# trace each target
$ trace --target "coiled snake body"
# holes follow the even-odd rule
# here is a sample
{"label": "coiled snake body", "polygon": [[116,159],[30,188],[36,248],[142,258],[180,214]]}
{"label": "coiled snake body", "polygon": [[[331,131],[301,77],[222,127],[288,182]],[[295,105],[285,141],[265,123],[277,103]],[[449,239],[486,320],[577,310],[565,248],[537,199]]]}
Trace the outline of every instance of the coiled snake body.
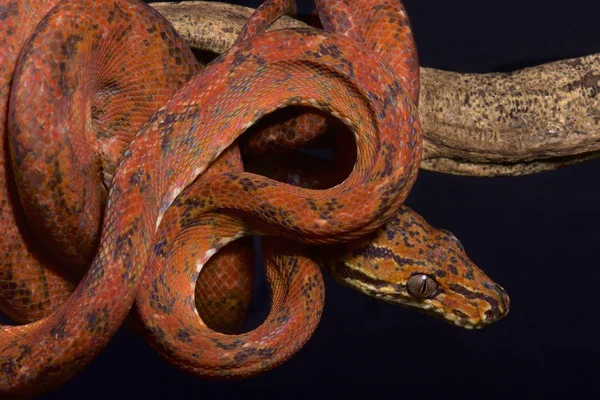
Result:
{"label": "coiled snake body", "polygon": [[[308,29],[259,33],[273,16],[290,8],[286,2],[270,1],[255,14],[245,37],[171,96],[198,68],[189,52],[169,25],[139,2],[110,0],[103,3],[64,1],[53,9],[54,2],[5,1],[0,7],[4,42],[0,69],[3,150],[10,146],[11,170],[5,170],[8,155],[2,152],[1,176],[2,226],[8,234],[1,243],[0,280],[7,315],[24,322],[46,317],[23,326],[3,326],[0,335],[0,393],[29,394],[43,392],[69,379],[95,357],[122,323],[137,296],[137,309],[153,346],[173,363],[195,373],[221,378],[251,375],[276,366],[303,345],[317,325],[323,303],[321,273],[297,245],[267,247],[268,274],[274,296],[272,313],[263,326],[244,335],[223,335],[209,330],[194,311],[195,279],[211,257],[224,245],[248,233],[284,236],[303,243],[324,244],[358,240],[332,262],[325,261],[337,279],[386,300],[426,309],[462,326],[472,327],[490,323],[506,314],[509,305],[505,293],[470,262],[454,237],[432,228],[406,208],[399,209],[415,179],[420,160],[420,128],[415,104],[418,66],[404,10],[398,2],[382,1],[372,14],[366,2],[317,2],[325,27],[337,34]],[[292,186],[241,170],[233,141],[262,116],[290,105],[312,107],[333,114],[349,128],[356,139],[357,157],[351,172],[340,184],[319,190]],[[69,274],[47,266],[38,241],[52,249],[55,257],[77,269],[93,258],[91,266],[68,299]],[[398,29],[379,39],[368,23],[379,20]],[[178,198],[179,194],[221,156],[223,170],[213,170]],[[139,42],[145,50],[127,54],[114,46],[130,47]],[[402,247],[413,249],[410,257],[398,258],[395,252]],[[38,236],[27,234],[22,208]],[[145,62],[132,57],[151,49],[153,54]],[[156,45],[141,32],[160,37],[166,45]],[[141,75],[142,69],[154,64],[148,76]],[[84,132],[78,136],[69,134],[68,127]],[[6,126],[10,126],[9,146],[5,143]],[[190,242],[191,234],[199,234],[199,243]],[[386,51],[406,58],[385,57]],[[4,112],[10,94],[8,121]],[[19,50],[20,59],[10,88]],[[399,47],[385,45],[393,38]],[[103,194],[102,179],[110,190]],[[358,239],[373,232],[374,238]]]}

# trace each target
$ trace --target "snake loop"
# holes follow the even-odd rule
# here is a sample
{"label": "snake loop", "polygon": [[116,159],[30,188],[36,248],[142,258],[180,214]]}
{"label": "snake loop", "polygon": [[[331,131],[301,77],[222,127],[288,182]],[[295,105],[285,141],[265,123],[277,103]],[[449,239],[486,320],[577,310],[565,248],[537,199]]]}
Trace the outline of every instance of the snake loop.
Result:
{"label": "snake loop", "polygon": [[[194,196],[186,194],[183,202],[176,201],[165,217],[159,235],[160,248],[152,256],[152,277],[142,287],[137,300],[139,310],[155,347],[170,362],[188,371],[205,376],[224,378],[252,375],[278,365],[303,344],[294,334],[265,334],[265,332],[287,332],[287,324],[276,323],[278,318],[288,323],[291,317],[288,311],[283,318],[275,308],[262,326],[247,334],[229,336],[207,330],[195,311],[193,297],[194,283],[207,260],[225,244],[241,235],[252,233],[273,233],[272,228],[263,224],[253,227],[253,220],[261,218],[262,204],[277,203],[275,198],[270,197],[274,192],[273,183],[267,184],[263,178],[247,174],[222,174],[205,185],[205,189],[199,188]],[[394,107],[410,108],[410,100],[402,94],[394,74],[387,66],[355,42],[342,36],[305,31],[282,32],[284,39],[273,42],[286,44],[300,34],[312,47],[296,60],[286,64],[286,70],[294,71],[295,85],[308,85],[306,76],[317,85],[316,89],[303,88],[304,94],[315,89],[315,94],[306,105],[322,105],[327,94],[318,90],[329,90],[338,80],[334,69],[340,64],[351,70],[352,79],[340,82],[337,87],[341,90],[351,84],[359,87],[349,93],[362,91],[363,95],[353,95],[353,101],[339,104],[340,108],[332,110],[353,129],[348,104],[357,110],[362,102],[365,110],[360,118],[362,128],[368,127],[369,118],[376,118],[372,125],[381,130],[381,156],[397,148],[385,139],[397,132],[391,126],[410,127],[419,122],[410,115],[399,116]],[[336,187],[324,190],[337,192],[326,209],[320,209],[315,198],[309,199],[300,214],[304,220],[309,220],[311,211],[318,211],[320,220],[345,207],[344,191],[361,167],[363,153],[359,157],[354,170],[346,180]],[[194,204],[197,216],[212,209],[237,210],[234,217],[229,224],[220,220],[217,224],[214,214],[207,223],[204,216],[190,228],[177,222],[191,218],[170,218],[169,212],[179,207],[185,207],[187,202]],[[278,214],[285,219],[283,228],[295,232],[295,239],[319,243],[314,231],[309,239],[299,235],[306,235],[306,229],[298,230],[293,207],[271,210],[265,222],[274,223]],[[245,46],[253,52],[243,59],[266,58],[256,47],[268,41],[267,37],[277,33],[273,33],[250,39]],[[355,52],[360,48],[362,52],[367,52],[360,60],[374,60],[364,65],[355,65],[350,60],[348,46]],[[284,91],[288,80],[269,76],[263,83],[278,82],[269,92]],[[418,150],[410,129],[406,148],[418,158]],[[200,230],[201,243],[189,244],[191,231]],[[275,73],[277,67],[261,60],[267,74]],[[176,247],[190,259],[175,262],[180,256],[172,254]],[[327,38],[326,46],[309,42],[317,37],[321,42],[321,34]],[[351,226],[351,218],[344,214],[345,229]],[[368,232],[380,226],[381,221],[360,232]],[[256,89],[243,90],[252,99]],[[371,83],[373,74],[379,77],[379,85]],[[275,234],[287,234],[281,227],[276,227]],[[238,215],[240,211],[254,214],[250,221],[246,214]],[[315,317],[307,313],[307,321],[314,321]],[[298,189],[279,187],[292,193]],[[405,139],[397,137],[394,143],[401,143]],[[365,149],[358,140],[359,153]],[[392,102],[388,96],[396,88]],[[400,185],[386,190],[402,190]],[[385,174],[378,173],[377,178],[384,178]],[[336,99],[331,99],[333,105],[338,106]],[[282,45],[277,54],[284,52]],[[389,164],[390,173],[395,167]],[[312,325],[302,329],[313,329]],[[229,54],[236,53],[235,47]],[[414,178],[409,174],[408,181]]]}
{"label": "snake loop", "polygon": [[[38,238],[64,265],[81,269],[88,267],[97,249],[101,218],[106,200],[106,190],[102,179],[111,175],[117,160],[134,134],[148,118],[158,108],[199,69],[193,54],[168,23],[153,9],[135,1],[84,2],[64,1],[45,16],[36,29],[35,34],[24,47],[15,73],[9,106],[10,148],[20,200]],[[141,64],[146,66],[141,73],[127,73]],[[130,32],[145,32],[143,40]],[[31,104],[39,104],[32,110]]]}

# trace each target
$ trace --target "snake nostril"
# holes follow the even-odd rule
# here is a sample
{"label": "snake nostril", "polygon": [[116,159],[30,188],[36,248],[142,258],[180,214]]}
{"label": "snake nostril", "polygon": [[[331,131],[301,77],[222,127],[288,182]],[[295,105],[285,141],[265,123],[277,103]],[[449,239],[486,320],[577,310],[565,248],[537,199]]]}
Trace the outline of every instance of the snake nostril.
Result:
{"label": "snake nostril", "polygon": [[487,322],[493,322],[500,318],[502,313],[501,313],[499,309],[495,308],[493,308],[485,312],[485,315],[484,320]]}

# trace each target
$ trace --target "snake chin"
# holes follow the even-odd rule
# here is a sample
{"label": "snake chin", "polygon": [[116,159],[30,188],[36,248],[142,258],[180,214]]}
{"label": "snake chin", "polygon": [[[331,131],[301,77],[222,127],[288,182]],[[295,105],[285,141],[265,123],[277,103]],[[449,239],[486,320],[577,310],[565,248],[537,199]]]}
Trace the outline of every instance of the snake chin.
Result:
{"label": "snake chin", "polygon": [[397,285],[370,287],[363,282],[346,280],[339,282],[376,299],[392,304],[419,311],[427,315],[458,327],[471,330],[480,329],[493,323],[507,315],[508,311],[508,297],[501,287],[496,285],[499,289],[495,296],[486,295],[484,300],[475,301],[466,299],[457,293],[447,292],[442,289],[430,298],[422,299],[417,299],[410,295],[405,285]]}
{"label": "snake chin", "polygon": [[433,298],[425,300],[424,303],[429,303],[429,307],[423,307],[423,311],[432,316],[443,320],[455,326],[467,329],[480,329],[493,323],[503,318],[507,315],[509,308],[508,306],[509,302],[508,297],[500,286],[497,293],[484,295],[479,295],[476,300],[474,295],[469,299],[462,294],[450,292],[441,292]]}
{"label": "snake chin", "polygon": [[407,303],[399,304],[407,308],[413,308],[427,315],[436,319],[441,320],[451,325],[461,328],[471,330],[476,329],[480,329],[496,321],[485,320],[477,316],[458,316],[461,312],[458,310],[447,310],[442,307],[435,306],[430,303],[423,303],[416,302],[412,303]]}

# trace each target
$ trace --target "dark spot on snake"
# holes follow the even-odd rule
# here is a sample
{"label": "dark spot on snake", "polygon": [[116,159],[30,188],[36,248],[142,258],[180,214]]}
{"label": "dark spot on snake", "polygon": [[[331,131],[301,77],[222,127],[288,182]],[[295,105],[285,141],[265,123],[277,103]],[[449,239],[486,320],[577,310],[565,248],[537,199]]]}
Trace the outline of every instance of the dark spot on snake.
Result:
{"label": "dark spot on snake", "polygon": [[464,264],[467,269],[467,271],[464,275],[465,278],[469,280],[474,280],[474,276],[472,266],[470,262],[466,261],[465,260]]}
{"label": "dark spot on snake", "polygon": [[[129,18],[127,14],[123,9],[120,4],[116,3],[113,8],[114,10],[112,16],[114,18],[118,17],[119,18],[124,20],[128,20]],[[109,10],[109,14],[110,16],[110,12]]]}
{"label": "dark spot on snake", "polygon": [[166,253],[167,252],[163,251],[165,246],[168,242],[168,240],[166,239],[162,239],[164,240],[161,240],[154,245],[153,251],[155,255],[163,257],[163,258],[166,257]]}
{"label": "dark spot on snake", "polygon": [[18,15],[18,6],[17,2],[12,2],[5,5],[0,5],[0,21],[2,21],[7,19]]}
{"label": "dark spot on snake", "polygon": [[259,357],[268,359],[272,358],[275,354],[276,353],[274,349],[267,347],[259,349],[258,348],[257,354]]}
{"label": "dark spot on snake", "polygon": [[257,65],[262,65],[260,66],[267,64],[266,60],[259,54],[255,54],[254,56],[254,60]]}
{"label": "dark spot on snake", "polygon": [[64,61],[60,61],[58,65],[60,73],[56,78],[62,95],[66,97],[70,96],[75,90],[74,83],[66,79],[65,76],[67,73],[67,65]]}
{"label": "dark spot on snake", "polygon": [[156,32],[156,26],[158,25],[152,24],[150,26],[146,28],[147,33],[152,34],[155,32]]}
{"label": "dark spot on snake", "polygon": [[114,10],[110,10],[109,9],[108,14],[107,22],[112,22],[115,18],[115,17],[116,14]]}
{"label": "dark spot on snake", "polygon": [[384,224],[383,228],[385,233],[388,240],[393,241],[396,236],[399,232],[398,233],[399,223],[399,218],[395,216],[393,216]]}
{"label": "dark spot on snake", "polygon": [[20,347],[18,348],[20,352],[19,356],[16,360],[16,364],[21,364],[24,359],[28,356],[32,354],[32,349],[31,345],[23,344],[18,346]]}
{"label": "dark spot on snake", "polygon": [[287,323],[290,319],[291,317],[288,309],[285,309],[281,311],[281,312],[277,317],[275,320],[278,324],[283,325]]}
{"label": "dark spot on snake", "polygon": [[131,32],[133,31],[133,26],[131,25],[127,25],[124,29],[120,31],[115,35],[113,41],[114,39],[117,43],[122,41],[126,38],[130,36],[131,36]]}
{"label": "dark spot on snake", "polygon": [[165,339],[166,335],[164,330],[159,326],[151,326],[147,328],[149,329],[150,333],[158,342],[165,343]]}
{"label": "dark spot on snake", "polygon": [[250,58],[251,54],[242,50],[238,50],[234,53],[233,57],[232,66],[233,68],[237,67],[244,62]]}
{"label": "dark spot on snake", "polygon": [[213,342],[217,348],[228,351],[233,350],[241,346],[245,343],[244,341],[240,339],[236,339],[229,343],[224,343],[219,340],[220,339],[213,338],[209,338],[209,340]]}
{"label": "dark spot on snake", "polygon": [[333,211],[343,209],[344,207],[337,199],[333,198],[325,203],[325,206],[328,211]]}
{"label": "dark spot on snake", "polygon": [[390,144],[382,146],[382,149],[384,157],[384,163],[385,161],[384,167],[380,173],[380,176],[384,177],[391,176],[394,172],[396,170],[395,166],[395,162],[397,158],[396,155],[396,147]]}
{"label": "dark spot on snake", "polygon": [[151,184],[151,177],[149,173],[139,169],[139,170],[131,174],[128,181],[131,186],[138,188],[140,193],[144,193],[151,187],[150,182]]}
{"label": "dark spot on snake", "polygon": [[257,206],[257,208],[260,212],[267,220],[272,221],[278,221],[283,226],[288,228],[293,227],[292,222],[290,218],[291,213],[283,208],[274,206],[268,203],[263,203]]}
{"label": "dark spot on snake", "polygon": [[[74,33],[68,36],[65,41],[61,43],[61,53],[65,58],[69,59],[74,54],[76,54],[77,50],[77,44],[83,40],[83,35]],[[61,66],[61,72],[64,72],[62,68]]]}
{"label": "dark spot on snake", "polygon": [[329,44],[321,44],[319,47],[318,52],[322,55],[326,55],[330,56],[335,59],[339,59],[342,55],[340,51],[335,45]]}
{"label": "dark spot on snake", "polygon": [[451,264],[449,264],[448,266],[447,264],[447,268],[454,276],[458,275],[458,270],[455,265]]}
{"label": "dark spot on snake", "polygon": [[158,295],[158,283],[155,279],[152,284],[152,291],[150,295],[149,300],[150,306],[154,309],[162,312],[163,314],[170,315],[172,312],[175,300],[172,295],[168,301]]}
{"label": "dark spot on snake", "polygon": [[5,375],[6,376],[10,376],[14,375],[17,366],[13,358],[9,356],[8,356],[6,361],[2,363],[0,367],[0,371],[2,371]]}
{"label": "dark spot on snake", "polygon": [[308,205],[309,208],[314,211],[318,211],[318,209],[317,205],[315,201],[311,199],[307,199],[306,201]]}
{"label": "dark spot on snake", "polygon": [[241,184],[243,190],[247,192],[252,191],[256,191],[258,188],[251,179],[246,177],[243,177],[239,179],[239,183]]}
{"label": "dark spot on snake", "polygon": [[179,341],[183,342],[188,343],[192,342],[191,337],[191,335],[188,330],[181,328],[178,331],[176,336]]}
{"label": "dark spot on snake", "polygon": [[428,266],[424,261],[409,258],[401,257],[393,252],[390,248],[379,247],[372,245],[367,245],[353,252],[353,254],[362,256],[367,259],[391,259],[400,267],[411,265]]}
{"label": "dark spot on snake", "polygon": [[234,355],[234,360],[236,363],[240,363],[244,362],[247,358],[257,353],[257,349],[255,348],[248,347],[236,353],[235,357]]}
{"label": "dark spot on snake", "polygon": [[65,336],[66,332],[65,333],[66,325],[66,320],[63,318],[61,318],[56,325],[52,328],[50,332],[52,336],[59,340],[63,340]]}
{"label": "dark spot on snake", "polygon": [[131,250],[133,247],[133,243],[132,238],[139,227],[141,221],[141,217],[139,216],[132,220],[128,229],[116,238],[114,247],[113,256],[116,259],[121,259],[123,263],[126,267],[130,267],[132,262],[131,257]]}
{"label": "dark spot on snake", "polygon": [[301,289],[302,296],[308,299],[312,298],[311,297],[311,292],[316,288],[317,284],[317,283],[313,277],[311,276],[302,284]]}
{"label": "dark spot on snake", "polygon": [[110,313],[107,307],[99,311],[93,310],[86,315],[86,319],[88,324],[87,329],[92,333],[98,334],[107,331],[109,327],[109,317]]}

